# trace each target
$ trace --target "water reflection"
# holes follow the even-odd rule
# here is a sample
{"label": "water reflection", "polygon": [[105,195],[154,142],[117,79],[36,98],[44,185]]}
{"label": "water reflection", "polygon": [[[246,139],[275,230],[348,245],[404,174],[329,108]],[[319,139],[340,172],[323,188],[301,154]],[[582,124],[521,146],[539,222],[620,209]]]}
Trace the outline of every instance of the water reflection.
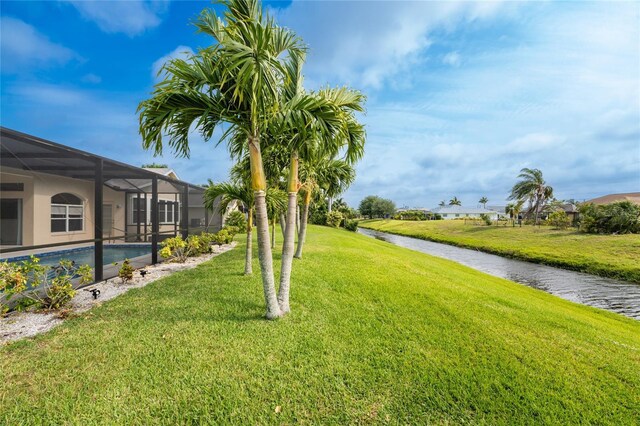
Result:
{"label": "water reflection", "polygon": [[571,301],[616,312],[632,318],[640,320],[640,285],[578,272],[506,258],[474,250],[461,248],[453,246],[361,228],[357,232],[406,248],[455,261],[486,273],[537,288]]}

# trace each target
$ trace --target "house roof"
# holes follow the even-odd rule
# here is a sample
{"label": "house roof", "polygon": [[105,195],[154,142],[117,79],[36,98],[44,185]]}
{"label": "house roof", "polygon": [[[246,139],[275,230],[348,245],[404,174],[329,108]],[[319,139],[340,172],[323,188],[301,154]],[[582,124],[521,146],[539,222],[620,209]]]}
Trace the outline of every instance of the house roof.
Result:
{"label": "house roof", "polygon": [[576,213],[579,211],[577,207],[573,204],[572,203],[568,203],[566,204],[562,204],[560,207],[564,212],[569,213]]}
{"label": "house roof", "polygon": [[427,213],[432,211],[431,210],[431,209],[424,207],[415,207],[413,208],[402,208],[395,210],[400,213],[402,212],[413,211],[419,211]]}
{"label": "house roof", "polygon": [[489,205],[485,207],[487,208],[485,209],[493,211],[500,213],[504,213],[506,208],[506,205],[497,206],[495,205]]}
{"label": "house roof", "polygon": [[605,204],[609,204],[614,202],[623,201],[629,201],[636,204],[640,204],[640,192],[636,192],[632,193],[625,193],[611,194],[599,197],[586,201],[586,203],[591,203],[600,205]]}
{"label": "house roof", "polygon": [[175,179],[179,180],[177,173],[172,169],[167,167],[160,168],[144,167],[143,168],[144,170],[148,170],[155,173]]}
{"label": "house roof", "polygon": [[432,210],[434,213],[443,214],[491,214],[498,213],[495,211],[482,208],[476,208],[460,206],[446,206],[442,207],[438,207]]}

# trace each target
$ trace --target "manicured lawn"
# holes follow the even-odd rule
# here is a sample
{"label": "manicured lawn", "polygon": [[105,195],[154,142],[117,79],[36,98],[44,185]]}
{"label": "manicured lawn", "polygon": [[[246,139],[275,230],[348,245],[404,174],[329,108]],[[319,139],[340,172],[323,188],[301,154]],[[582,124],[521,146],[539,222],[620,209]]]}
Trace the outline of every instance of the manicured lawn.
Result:
{"label": "manicured lawn", "polygon": [[264,312],[259,275],[243,278],[243,246],[193,270],[182,272],[120,297],[41,336],[0,348],[0,424],[295,424],[461,424],[634,424],[640,417],[640,322],[577,304],[458,265],[349,232],[311,226],[304,260],[294,262],[291,315],[274,323],[261,319]]}
{"label": "manicured lawn", "polygon": [[524,260],[640,283],[640,235],[596,235],[580,233],[575,230],[556,230],[549,227],[522,226],[489,226],[470,224],[460,220],[421,221],[373,220],[361,222],[359,226],[372,229],[475,249]]}

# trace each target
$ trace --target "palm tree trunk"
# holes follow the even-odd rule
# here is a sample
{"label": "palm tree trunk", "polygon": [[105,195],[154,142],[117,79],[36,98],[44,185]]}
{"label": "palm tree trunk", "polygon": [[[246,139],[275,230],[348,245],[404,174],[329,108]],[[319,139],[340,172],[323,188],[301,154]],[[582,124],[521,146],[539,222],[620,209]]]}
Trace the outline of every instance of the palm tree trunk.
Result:
{"label": "palm tree trunk", "polygon": [[285,214],[281,212],[280,217],[280,221],[281,231],[283,236],[283,240],[285,238],[285,234],[286,224]]}
{"label": "palm tree trunk", "polygon": [[252,236],[253,220],[252,215],[253,217],[252,209],[249,209],[248,216],[247,226],[246,231],[247,235],[245,257],[245,266],[244,275],[252,275]]}
{"label": "palm tree trunk", "polygon": [[297,152],[295,150],[291,155],[289,172],[288,187],[288,203],[286,215],[286,223],[283,224],[284,236],[282,254],[280,281],[278,296],[278,300],[280,308],[283,313],[288,313],[290,310],[289,298],[290,288],[290,282],[295,242],[295,223],[297,212],[297,192],[299,187],[298,174],[299,161]]}
{"label": "palm tree trunk", "polygon": [[331,213],[332,211],[333,198],[332,197],[328,197],[328,213]]}
{"label": "palm tree trunk", "polygon": [[296,234],[299,234],[300,224],[301,221],[300,216],[300,210],[299,205],[296,205]]}
{"label": "palm tree trunk", "polygon": [[288,205],[285,229],[285,235],[283,243],[280,281],[280,285],[278,295],[278,299],[280,308],[284,314],[290,311],[289,298],[290,282],[295,243],[295,218],[297,203],[297,192],[288,192]]}
{"label": "palm tree trunk", "polygon": [[271,248],[274,249],[275,247],[275,238],[276,234],[275,229],[276,222],[275,217],[273,217],[271,223],[272,221],[271,228]]}
{"label": "palm tree trunk", "polygon": [[296,252],[294,257],[300,259],[302,258],[303,246],[305,241],[306,235],[306,231],[308,219],[309,206],[311,197],[310,191],[306,191],[305,198],[302,215],[301,216],[300,227],[298,237],[298,243]]}
{"label": "palm tree trunk", "polygon": [[276,295],[273,267],[272,251],[269,242],[269,227],[266,200],[266,181],[262,161],[259,138],[256,136],[251,136],[248,141],[251,167],[252,187],[255,193],[255,200],[257,231],[259,262],[260,263],[264,294],[267,310],[266,315],[267,319],[273,319],[281,316],[281,312],[279,306]]}

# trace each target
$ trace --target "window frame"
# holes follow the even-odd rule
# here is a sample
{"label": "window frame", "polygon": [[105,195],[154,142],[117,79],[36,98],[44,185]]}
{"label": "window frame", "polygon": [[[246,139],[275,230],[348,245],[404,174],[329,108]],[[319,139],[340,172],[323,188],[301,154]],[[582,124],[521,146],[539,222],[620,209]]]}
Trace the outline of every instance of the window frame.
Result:
{"label": "window frame", "polygon": [[[79,197],[77,197],[81,200],[81,204],[67,204],[51,203],[50,216],[50,232],[53,234],[64,234],[80,232],[85,232],[85,202]],[[53,207],[61,207],[65,209],[64,217],[53,217]],[[81,229],[70,230],[70,220],[81,220]],[[53,221],[60,222],[64,222],[65,226],[64,230],[57,231],[53,230]],[[80,217],[70,216],[70,208],[77,208],[81,209]],[[63,213],[55,213],[59,215]]]}

